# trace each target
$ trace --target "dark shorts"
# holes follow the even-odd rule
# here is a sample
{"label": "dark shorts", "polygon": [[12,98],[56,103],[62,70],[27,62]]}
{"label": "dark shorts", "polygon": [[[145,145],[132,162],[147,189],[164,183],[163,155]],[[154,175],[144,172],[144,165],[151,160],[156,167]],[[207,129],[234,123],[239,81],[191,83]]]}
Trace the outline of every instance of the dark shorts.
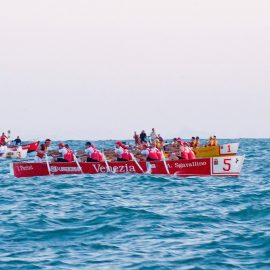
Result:
{"label": "dark shorts", "polygon": [[63,158],[57,158],[57,162],[67,162],[69,161]]}
{"label": "dark shorts", "polygon": [[97,160],[95,160],[89,157],[87,157],[87,162],[100,162]]}
{"label": "dark shorts", "polygon": [[147,158],[147,161],[158,161],[158,159],[155,159]]}
{"label": "dark shorts", "polygon": [[117,161],[129,161],[121,158],[117,158]]}

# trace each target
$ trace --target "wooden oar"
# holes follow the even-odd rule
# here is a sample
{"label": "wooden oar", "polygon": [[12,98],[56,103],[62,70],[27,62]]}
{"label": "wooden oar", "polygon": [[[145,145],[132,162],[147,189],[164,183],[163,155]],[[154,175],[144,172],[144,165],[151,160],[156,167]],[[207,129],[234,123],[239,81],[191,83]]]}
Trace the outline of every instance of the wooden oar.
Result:
{"label": "wooden oar", "polygon": [[142,168],[135,157],[134,157],[133,153],[130,153],[132,157],[133,160],[142,172],[143,174],[144,172]]}
{"label": "wooden oar", "polygon": [[51,170],[50,169],[48,157],[46,153],[45,152],[45,156],[47,167],[49,174],[50,176],[51,174]]}
{"label": "wooden oar", "polygon": [[166,161],[163,151],[161,151],[162,157],[162,159],[164,163],[166,170],[167,174],[170,174]]}
{"label": "wooden oar", "polygon": [[[110,173],[111,171],[109,166],[108,163],[106,156],[103,150],[103,157],[106,165],[107,171],[107,173]],[[113,172],[113,171],[112,170],[112,172]]]}
{"label": "wooden oar", "polygon": [[73,154],[74,159],[77,165],[81,172],[82,175],[83,173],[83,171],[81,167],[75,154]]}

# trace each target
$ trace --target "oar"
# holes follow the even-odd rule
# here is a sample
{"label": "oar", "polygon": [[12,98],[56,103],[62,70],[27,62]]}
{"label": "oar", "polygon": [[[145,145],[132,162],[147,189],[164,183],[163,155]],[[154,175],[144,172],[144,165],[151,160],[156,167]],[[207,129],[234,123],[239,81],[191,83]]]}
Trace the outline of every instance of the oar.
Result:
{"label": "oar", "polygon": [[[103,150],[103,157],[106,165],[107,171],[107,173],[110,173],[111,171],[107,161],[106,156]],[[113,172],[113,171],[112,170],[112,172]]]}
{"label": "oar", "polygon": [[75,154],[73,152],[73,156],[76,163],[81,172],[82,175],[83,173],[83,171],[81,167]]}
{"label": "oar", "polygon": [[163,150],[162,152],[161,150],[162,158],[162,159],[164,163],[166,170],[167,174],[170,174],[166,161],[164,154]]}
{"label": "oar", "polygon": [[50,169],[48,157],[46,153],[45,152],[45,157],[48,170],[49,174],[50,176],[51,174],[51,170]]}
{"label": "oar", "polygon": [[142,172],[143,174],[144,172],[142,168],[135,157],[134,157],[133,153],[130,153],[132,157],[133,160]]}

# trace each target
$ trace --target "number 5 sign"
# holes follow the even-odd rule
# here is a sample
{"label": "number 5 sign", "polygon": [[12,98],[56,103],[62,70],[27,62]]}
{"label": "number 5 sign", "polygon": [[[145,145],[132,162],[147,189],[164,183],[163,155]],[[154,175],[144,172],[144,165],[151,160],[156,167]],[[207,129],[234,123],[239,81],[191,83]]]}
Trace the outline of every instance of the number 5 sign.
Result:
{"label": "number 5 sign", "polygon": [[214,175],[220,175],[224,174],[229,175],[239,175],[241,170],[244,159],[244,157],[240,156],[232,156],[228,157],[213,157],[212,159],[211,170],[211,174]]}

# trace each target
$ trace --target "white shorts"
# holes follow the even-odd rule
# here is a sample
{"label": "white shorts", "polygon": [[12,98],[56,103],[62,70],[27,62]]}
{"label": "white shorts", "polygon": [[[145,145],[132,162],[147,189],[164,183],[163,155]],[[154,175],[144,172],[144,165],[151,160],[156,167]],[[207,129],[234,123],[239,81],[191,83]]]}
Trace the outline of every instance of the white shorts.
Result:
{"label": "white shorts", "polygon": [[40,157],[36,156],[35,155],[34,161],[37,162],[42,162],[42,159]]}

